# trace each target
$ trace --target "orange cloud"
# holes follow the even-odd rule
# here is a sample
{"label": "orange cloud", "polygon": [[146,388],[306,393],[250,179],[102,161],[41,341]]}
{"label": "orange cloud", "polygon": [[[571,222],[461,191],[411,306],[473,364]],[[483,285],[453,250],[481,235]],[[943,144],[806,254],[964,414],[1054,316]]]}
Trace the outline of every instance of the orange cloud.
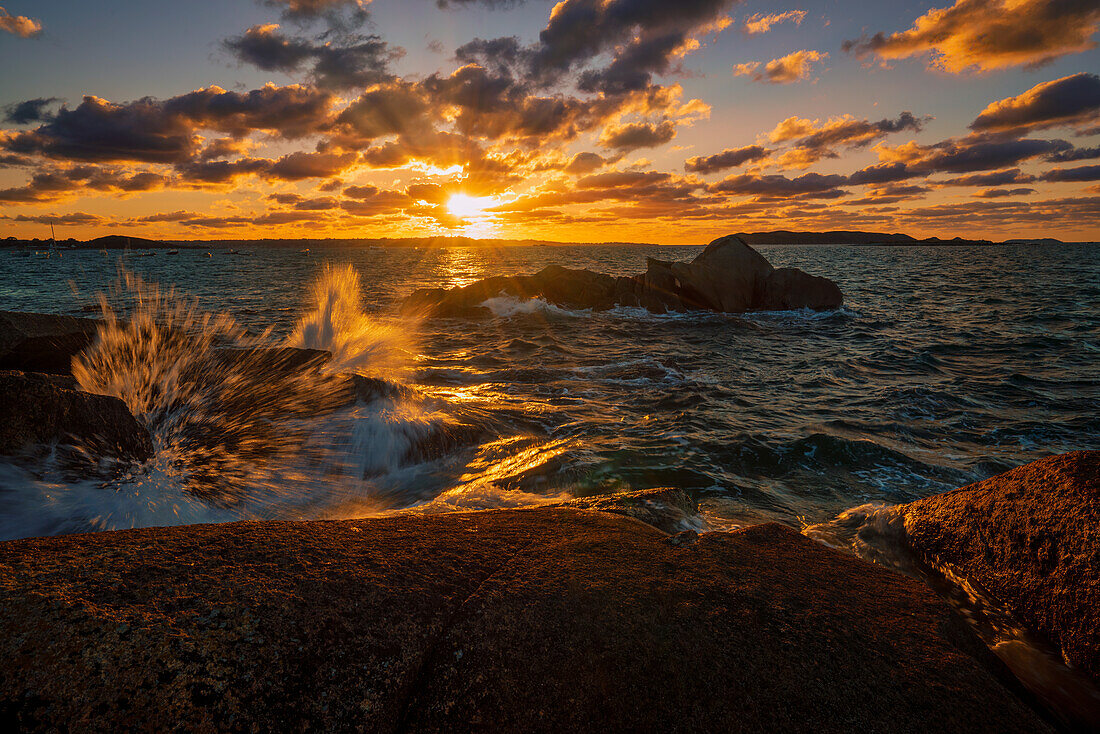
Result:
{"label": "orange cloud", "polygon": [[747,18],[743,24],[742,28],[747,34],[752,35],[761,34],[770,30],[772,26],[788,21],[793,21],[796,25],[800,25],[808,11],[798,10],[793,10],[782,13],[765,15],[758,13]]}
{"label": "orange cloud", "polygon": [[768,62],[762,66],[761,62],[753,62],[734,65],[733,70],[734,76],[749,76],[754,82],[765,82],[775,84],[786,84],[805,80],[810,77],[814,64],[824,61],[828,57],[828,53],[811,50],[799,50],[780,58]]}
{"label": "orange cloud", "polygon": [[40,34],[43,27],[40,21],[26,16],[14,16],[2,7],[0,7],[0,30],[8,32],[23,38],[29,38]]}
{"label": "orange cloud", "polygon": [[974,70],[981,72],[1014,66],[1038,67],[1066,55],[1085,51],[1097,46],[1092,38],[1100,25],[1100,5],[1093,0],[957,0],[952,7],[931,10],[917,19],[909,30],[888,35],[880,33],[868,38],[845,42],[843,49],[861,56],[873,54],[885,59],[896,59],[931,54],[930,65],[956,74]]}

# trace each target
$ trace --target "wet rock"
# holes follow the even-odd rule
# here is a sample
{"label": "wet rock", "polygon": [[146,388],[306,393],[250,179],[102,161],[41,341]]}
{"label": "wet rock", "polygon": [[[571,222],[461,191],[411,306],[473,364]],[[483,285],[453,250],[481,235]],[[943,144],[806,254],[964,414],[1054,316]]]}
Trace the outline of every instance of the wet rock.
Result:
{"label": "wet rock", "polygon": [[249,523],[149,529],[0,543],[0,713],[21,730],[151,730],[497,731],[861,731],[894,732],[959,731],[1040,732],[1049,730],[1015,695],[997,662],[932,593],[915,581],[825,548],[778,524],[704,535],[688,548],[671,548],[657,529],[614,515],[562,509],[537,509],[310,523]]}
{"label": "wet rock", "polygon": [[107,456],[140,461],[152,455],[152,445],[147,432],[135,419],[122,401],[115,397],[93,394],[70,389],[68,380],[56,376],[0,370],[0,454],[17,455],[39,446],[59,443],[76,446],[94,457]]}
{"label": "wet rock", "polygon": [[691,263],[673,263],[671,269],[679,284],[680,298],[690,307],[730,313],[739,313],[759,308],[763,297],[765,281],[772,272],[773,268],[764,257],[734,234],[716,240],[708,245]]}
{"label": "wet rock", "polygon": [[416,290],[403,304],[404,310],[425,311],[437,316],[468,316],[489,312],[481,305],[487,300],[503,296],[520,299],[539,298],[563,308],[605,310],[615,305],[616,278],[582,269],[571,269],[551,264],[534,275],[498,276],[485,279],[464,287],[450,290],[435,288]]}
{"label": "wet rock", "polygon": [[1100,465],[1100,450],[1070,453],[1039,460],[966,487],[904,505],[904,523],[909,542],[926,563],[962,577],[1001,604],[1024,626],[1044,636],[1060,650],[1068,664],[1100,681]]}
{"label": "wet rock", "polygon": [[439,288],[418,289],[405,300],[403,309],[435,316],[476,317],[488,315],[489,311],[482,304],[489,299],[505,296],[521,299],[539,298],[565,309],[606,310],[615,306],[642,307],[656,313],[704,310],[731,313],[761,310],[808,308],[821,310],[838,307],[843,300],[839,289],[832,281],[791,268],[775,271],[765,258],[734,234],[714,241],[690,263],[669,262],[648,258],[646,273],[630,277],[616,277],[551,264],[534,275],[494,276],[458,289],[447,290]]}
{"label": "wet rock", "polygon": [[555,506],[577,509],[586,509],[628,516],[653,526],[671,535],[687,530],[704,528],[705,524],[699,516],[698,503],[684,490],[676,488],[660,488],[574,499]]}
{"label": "wet rock", "polygon": [[843,297],[837,285],[829,279],[810,275],[796,268],[781,268],[773,271],[764,281],[764,293],[758,307],[764,310],[788,310],[808,308],[816,310],[835,309],[842,305]]}
{"label": "wet rock", "polygon": [[70,374],[72,358],[81,352],[95,340],[98,329],[98,321],[59,315],[0,311],[0,369],[43,373]]}

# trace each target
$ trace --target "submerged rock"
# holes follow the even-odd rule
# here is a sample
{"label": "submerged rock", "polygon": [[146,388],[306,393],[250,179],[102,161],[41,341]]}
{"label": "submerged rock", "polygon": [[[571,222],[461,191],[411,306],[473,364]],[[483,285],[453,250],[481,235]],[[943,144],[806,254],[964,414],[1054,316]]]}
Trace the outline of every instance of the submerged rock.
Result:
{"label": "submerged rock", "polygon": [[642,307],[657,313],[693,310],[739,313],[748,311],[808,308],[818,310],[837,308],[843,303],[840,291],[833,281],[792,268],[774,269],[765,258],[734,234],[714,241],[690,263],[669,262],[648,258],[646,273],[630,277],[614,277],[586,270],[550,265],[533,275],[495,276],[464,287],[447,290],[441,288],[419,289],[408,297],[403,305],[406,310],[424,312],[438,316],[477,316],[486,314],[485,301],[502,296],[520,299],[542,298],[550,304],[569,309],[606,310],[615,306]]}
{"label": "submerged rock", "polygon": [[908,541],[926,563],[959,576],[1005,606],[1019,622],[1042,635],[1061,650],[1067,663],[1100,681],[1100,451],[1067,453],[1030,463],[984,481],[901,506]]}
{"label": "submerged rock", "polygon": [[59,315],[0,311],[0,369],[43,373],[70,374],[72,358],[90,345],[96,338],[99,324],[96,320]]}
{"label": "submerged rock", "polygon": [[0,542],[0,714],[22,730],[153,730],[498,731],[765,730],[913,732],[938,731],[1042,732],[1049,729],[1014,693],[1002,667],[930,591],[917,582],[823,547],[778,524],[700,536],[695,542],[672,546],[664,533],[624,517],[564,509],[532,509],[331,522],[230,524],[151,529]]}
{"label": "submerged rock", "polygon": [[704,524],[699,516],[698,503],[684,490],[676,488],[659,488],[573,499],[555,506],[567,508],[591,510],[627,516],[644,522],[672,535],[685,531],[702,529]]}
{"label": "submerged rock", "polygon": [[148,433],[133,417],[124,402],[114,397],[77,391],[73,383],[63,377],[13,371],[0,371],[0,454],[17,455],[39,446],[57,443],[73,445],[96,458],[104,456],[143,461],[152,455],[152,446]]}

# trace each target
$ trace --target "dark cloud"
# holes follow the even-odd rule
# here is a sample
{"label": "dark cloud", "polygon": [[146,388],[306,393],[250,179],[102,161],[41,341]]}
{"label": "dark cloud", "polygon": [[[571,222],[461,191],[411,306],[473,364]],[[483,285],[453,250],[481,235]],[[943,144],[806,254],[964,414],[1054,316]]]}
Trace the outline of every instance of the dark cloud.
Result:
{"label": "dark cloud", "polygon": [[[563,0],[555,5],[548,22],[534,45],[522,46],[516,38],[478,39],[459,48],[455,55],[462,62],[476,62],[490,69],[510,69],[522,79],[522,84],[538,88],[553,86],[569,73],[578,72],[577,83],[582,91],[618,94],[643,90],[650,85],[653,75],[672,71],[681,55],[693,49],[695,35],[709,29],[717,29],[729,23],[724,12],[738,0],[685,0],[676,3],[658,2],[654,0]],[[595,68],[583,68],[604,53],[610,53],[610,61]]]}
{"label": "dark cloud", "polygon": [[999,169],[1016,165],[1027,160],[1073,148],[1068,142],[1061,140],[1005,139],[991,139],[978,137],[944,141],[935,145],[927,146],[911,143],[892,148],[881,146],[877,149],[885,161],[903,163],[910,171],[925,174],[937,172],[964,173]]}
{"label": "dark cloud", "polygon": [[277,87],[270,85],[240,94],[212,87],[160,101],[149,98],[123,104],[116,104],[89,95],[75,108],[62,107],[44,124],[33,130],[0,137],[0,146],[10,152],[81,161],[130,161],[154,163],[177,163],[190,160],[197,151],[200,141],[195,132],[202,129],[213,129],[241,137],[258,130],[290,138],[313,133],[326,121],[333,99],[330,94],[299,86]]}
{"label": "dark cloud", "polygon": [[46,108],[51,104],[60,100],[51,96],[50,98],[37,98],[9,105],[4,108],[4,122],[22,125],[37,122],[43,122],[47,120]]}
{"label": "dark cloud", "polygon": [[1041,176],[1042,180],[1050,182],[1083,182],[1100,181],[1100,165],[1089,165],[1069,169],[1057,168],[1048,171]]}
{"label": "dark cloud", "polygon": [[1022,132],[1060,126],[1083,126],[1087,124],[1095,125],[1100,115],[1100,77],[1095,74],[1080,73],[1034,86],[1022,94],[992,103],[970,124],[970,128],[978,132],[1007,131]]}
{"label": "dark cloud", "polygon": [[780,58],[774,59],[764,64],[753,62],[738,64],[733,67],[734,76],[748,76],[755,82],[764,82],[774,84],[783,84],[792,83],[809,79],[813,71],[813,66],[828,58],[828,53],[819,52],[814,50],[799,50]]}
{"label": "dark cloud", "polygon": [[972,69],[984,71],[1018,65],[1037,67],[1065,55],[1085,51],[1095,47],[1092,37],[1100,24],[1100,5],[1093,0],[957,0],[953,6],[931,10],[916,20],[909,30],[888,35],[882,33],[843,43],[844,50],[862,56],[874,54],[886,59],[899,59],[928,53],[932,55],[931,65],[953,73],[961,73]]}
{"label": "dark cloud", "polygon": [[334,90],[366,87],[393,79],[389,64],[404,55],[403,49],[391,47],[377,35],[346,34],[334,41],[327,33],[316,39],[285,35],[277,24],[253,25],[240,36],[230,38],[224,41],[224,47],[239,60],[267,71],[276,71],[291,74],[305,71],[310,81],[320,87]]}
{"label": "dark cloud", "polygon": [[43,27],[41,22],[35,19],[25,16],[14,16],[2,7],[0,7],[0,31],[4,31],[23,38],[28,38],[38,36],[41,32]]}
{"label": "dark cloud", "polygon": [[41,215],[18,215],[14,217],[10,217],[11,221],[43,224],[70,225],[91,225],[103,222],[104,218],[98,215],[82,212],[76,212],[62,215],[45,214]]}
{"label": "dark cloud", "polygon": [[1044,160],[1051,162],[1070,162],[1100,158],[1100,146],[1088,148],[1074,148],[1067,150],[1056,152],[1046,156]]}
{"label": "dark cloud", "polygon": [[742,165],[749,162],[766,158],[773,152],[758,145],[752,145],[734,149],[726,149],[720,153],[707,156],[697,156],[689,158],[685,163],[685,170],[702,174],[708,174],[717,172]]}
{"label": "dark cloud", "polygon": [[1018,183],[1031,183],[1036,180],[1034,176],[1025,174],[1018,168],[1004,170],[987,173],[972,174],[954,178],[940,182],[940,186],[980,186],[995,187]]}
{"label": "dark cloud", "polygon": [[881,185],[905,180],[925,175],[910,169],[905,163],[898,162],[876,164],[860,170],[848,177],[848,183],[852,185]]}
{"label": "dark cloud", "polygon": [[826,175],[815,173],[809,173],[792,179],[782,175],[759,175],[745,174],[728,177],[708,188],[710,192],[743,195],[778,196],[789,196],[828,192],[835,190],[849,183],[848,177],[834,174]]}
{"label": "dark cloud", "polygon": [[1036,189],[1028,188],[1004,189],[998,189],[988,189],[972,194],[974,198],[992,199],[1028,195],[1037,193]]}
{"label": "dark cloud", "polygon": [[356,162],[358,155],[353,152],[342,153],[306,152],[299,151],[286,155],[274,162],[266,172],[267,177],[284,180],[293,181],[309,178],[328,178],[344,171]]}
{"label": "dark cloud", "polygon": [[637,123],[615,124],[607,126],[600,135],[599,144],[606,148],[626,151],[660,146],[670,141],[676,134],[675,126],[667,120],[658,124],[648,123]]}
{"label": "dark cloud", "polygon": [[262,0],[265,5],[282,9],[284,17],[298,21],[309,21],[322,17],[330,18],[337,17],[340,12],[349,12],[352,19],[357,22],[363,22],[367,16],[366,8],[371,0]]}
{"label": "dark cloud", "polygon": [[563,167],[564,172],[575,174],[583,174],[590,173],[604,166],[606,161],[602,156],[592,152],[579,152]]}
{"label": "dark cloud", "polygon": [[176,170],[180,177],[181,183],[199,186],[209,184],[216,185],[232,183],[237,179],[246,176],[260,174],[270,169],[272,161],[268,159],[258,158],[242,158],[234,161],[189,161],[177,165]]}
{"label": "dark cloud", "polygon": [[147,171],[132,171],[88,165],[37,171],[24,186],[0,190],[0,200],[12,203],[39,203],[74,197],[96,192],[124,195],[160,189],[169,181],[163,174]]}
{"label": "dark cloud", "polygon": [[436,0],[437,6],[442,9],[447,9],[471,6],[472,5],[481,5],[491,9],[504,9],[514,7],[523,3],[527,0]]}

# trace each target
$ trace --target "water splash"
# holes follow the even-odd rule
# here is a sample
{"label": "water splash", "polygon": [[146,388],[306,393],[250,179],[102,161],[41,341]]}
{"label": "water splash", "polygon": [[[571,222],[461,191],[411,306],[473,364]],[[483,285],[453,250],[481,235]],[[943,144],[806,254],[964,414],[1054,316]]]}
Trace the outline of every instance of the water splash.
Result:
{"label": "water splash", "polygon": [[356,373],[396,381],[403,379],[412,360],[411,334],[415,332],[415,324],[404,321],[396,325],[386,324],[365,314],[360,303],[361,284],[359,274],[351,265],[339,266],[326,265],[311,289],[311,299],[315,308],[301,319],[286,342],[287,347],[322,350],[331,354],[331,359],[325,366],[326,370],[335,373]]}
{"label": "water splash", "polygon": [[213,504],[226,507],[256,499],[257,494],[287,491],[274,483],[293,484],[294,473],[289,467],[333,458],[322,456],[324,443],[315,440],[313,418],[339,410],[354,400],[350,384],[323,368],[327,357],[322,353],[297,353],[270,348],[270,331],[251,336],[227,315],[203,313],[198,303],[124,272],[113,298],[129,303],[127,320],[120,320],[106,297],[101,298],[104,321],[95,344],[73,361],[73,373],[83,390],[120,397],[149,432],[155,449],[150,469]]}

